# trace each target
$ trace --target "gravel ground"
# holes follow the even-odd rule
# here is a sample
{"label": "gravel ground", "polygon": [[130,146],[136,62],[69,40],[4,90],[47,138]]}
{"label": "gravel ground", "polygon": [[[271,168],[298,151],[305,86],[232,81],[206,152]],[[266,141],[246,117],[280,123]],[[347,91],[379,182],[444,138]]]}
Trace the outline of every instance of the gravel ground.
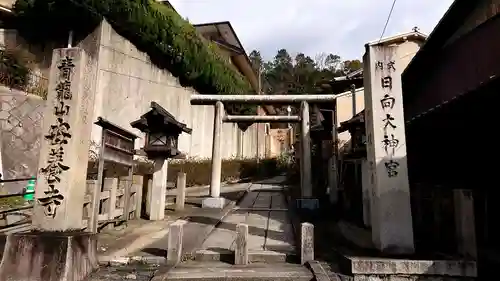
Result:
{"label": "gravel ground", "polygon": [[87,281],[133,281],[131,280],[140,281],[148,281],[152,278],[158,267],[149,265],[133,264],[135,265],[113,266],[102,266],[87,279]]}

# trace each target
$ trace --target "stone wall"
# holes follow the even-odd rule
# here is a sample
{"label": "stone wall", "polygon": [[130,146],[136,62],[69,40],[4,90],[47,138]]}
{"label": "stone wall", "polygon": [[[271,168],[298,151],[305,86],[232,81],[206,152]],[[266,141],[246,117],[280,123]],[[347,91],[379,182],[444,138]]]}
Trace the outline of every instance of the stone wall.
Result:
{"label": "stone wall", "polygon": [[347,272],[354,276],[354,281],[448,281],[469,281],[476,280],[477,274],[477,267],[475,261],[456,260],[440,260],[396,259],[368,257],[358,257],[350,255],[345,257],[344,265],[350,267]]}
{"label": "stone wall", "polygon": [[[41,125],[44,102],[40,97],[4,87],[0,85],[0,169],[4,179],[25,178],[36,175],[37,171],[41,132]],[[8,192],[19,192],[26,184],[26,182],[18,183],[5,183],[2,189]]]}

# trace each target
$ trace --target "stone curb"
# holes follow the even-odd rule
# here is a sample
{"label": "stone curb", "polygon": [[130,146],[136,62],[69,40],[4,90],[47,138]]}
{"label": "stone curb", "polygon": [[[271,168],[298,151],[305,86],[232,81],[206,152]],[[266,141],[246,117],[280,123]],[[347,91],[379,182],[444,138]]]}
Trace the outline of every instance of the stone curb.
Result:
{"label": "stone curb", "polygon": [[[199,235],[200,239],[199,239],[188,248],[185,253],[182,254],[181,260],[184,261],[189,260],[193,260],[196,256],[196,251],[200,249],[200,248],[208,237],[212,232],[221,222],[248,193],[252,184],[248,184],[248,187],[243,191],[241,193],[237,200],[231,202],[227,204],[222,211],[222,214],[217,218],[217,222],[209,226],[204,230],[202,234]],[[189,222],[189,219],[186,220]]]}
{"label": "stone curb", "polygon": [[118,266],[134,264],[138,263],[141,264],[156,265],[158,266],[166,264],[166,258],[157,256],[140,256],[120,257],[101,256],[97,258],[100,265],[111,266]]}
{"label": "stone curb", "polygon": [[300,230],[301,232],[301,221],[296,209],[296,204],[294,204],[294,199],[292,195],[291,196],[290,186],[286,185],[285,186],[284,190],[283,188],[283,192],[288,208],[288,213],[292,228],[292,229],[294,235],[297,255],[301,251],[300,247],[301,243],[301,238],[300,240],[301,235]]}
{"label": "stone curb", "polygon": [[[112,256],[99,256],[98,261],[100,265],[118,266],[123,265],[128,265],[138,263],[152,265],[158,265],[158,266],[166,264],[166,258],[157,256],[120,256],[116,257]],[[250,188],[251,184],[250,183],[246,190],[240,191],[242,193],[236,201],[232,201],[226,205],[226,206],[222,211],[222,215],[219,217],[217,222],[206,228],[203,234],[199,236],[204,239],[199,239],[192,247],[183,254],[182,259],[183,261],[188,260],[195,257],[197,251],[201,246],[208,236],[222,220],[226,217],[248,192]],[[186,219],[189,223],[189,214],[179,219]]]}
{"label": "stone curb", "polygon": [[[192,192],[199,192],[203,190],[207,189],[211,186],[209,185],[200,185],[196,186],[186,187],[186,191],[187,193]],[[236,180],[232,181],[224,182],[221,184],[221,187],[238,184],[245,183],[250,180],[245,178],[245,179]],[[168,196],[174,196],[178,193],[176,193],[176,187],[167,189],[166,194]]]}
{"label": "stone curb", "polygon": [[[296,259],[296,255],[287,255],[286,253],[282,253],[270,251],[259,251],[257,252],[253,251],[249,251],[248,255],[249,263],[285,263],[289,260]],[[209,250],[196,250],[195,261],[229,261],[232,263],[234,260],[234,251],[228,250],[221,252],[217,252]]]}
{"label": "stone curb", "polygon": [[316,281],[340,281],[340,279],[337,279],[331,280],[328,275],[326,271],[318,261],[310,261],[306,263],[306,266],[310,269],[313,274]]}

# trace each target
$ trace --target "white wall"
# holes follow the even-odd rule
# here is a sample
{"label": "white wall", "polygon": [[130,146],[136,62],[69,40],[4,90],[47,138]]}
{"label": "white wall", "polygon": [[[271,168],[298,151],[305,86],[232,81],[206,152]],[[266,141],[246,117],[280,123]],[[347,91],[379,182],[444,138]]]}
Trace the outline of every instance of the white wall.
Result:
{"label": "white wall", "polygon": [[[182,87],[177,78],[173,77],[167,70],[162,70],[151,64],[147,55],[141,52],[130,42],[115,32],[107,22],[103,22],[100,27],[100,34],[96,98],[96,104],[94,110],[94,119],[100,116],[141,136],[136,143],[136,148],[142,147],[144,143],[144,136],[141,132],[130,127],[130,123],[149,110],[151,101],[155,101],[166,109],[181,122],[186,123],[188,127],[193,129],[192,135],[182,134],[179,139],[179,149],[190,157],[210,158],[211,154],[214,110],[212,106],[190,106],[190,96],[197,93],[194,89]],[[238,153],[238,131],[237,124],[223,124],[223,158],[237,157]],[[243,132],[243,157],[255,157],[257,138],[255,124]],[[95,125],[91,138],[99,144],[100,138],[100,132],[99,127]],[[265,149],[265,143],[261,140],[260,145],[261,155]]]}

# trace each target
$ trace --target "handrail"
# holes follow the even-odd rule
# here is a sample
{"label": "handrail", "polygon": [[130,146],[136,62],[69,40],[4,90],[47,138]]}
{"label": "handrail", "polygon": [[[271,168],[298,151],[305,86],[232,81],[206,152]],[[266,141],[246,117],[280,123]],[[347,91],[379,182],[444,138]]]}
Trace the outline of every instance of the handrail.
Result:
{"label": "handrail", "polygon": [[33,204],[28,204],[30,205],[24,206],[16,207],[8,209],[3,209],[5,210],[0,209],[0,215],[13,212],[25,210],[31,209],[33,208]]}
{"label": "handrail", "polygon": [[[29,204],[28,206],[25,205],[17,207],[10,208],[0,209],[0,215],[13,212],[25,210],[33,208],[33,204]],[[23,190],[23,192],[11,194],[0,195],[0,199],[16,197],[21,197],[25,195],[32,194],[36,191],[29,191]],[[37,179],[33,177],[28,178],[10,179],[2,179],[0,174],[0,183],[6,183],[17,182],[35,180]]]}
{"label": "handrail", "polygon": [[[22,192],[12,194],[0,195],[0,202],[3,198],[16,197],[20,197],[19,202],[12,202],[15,204],[9,204],[8,199],[0,209],[0,219],[3,223],[0,227],[0,234],[14,233],[22,231],[27,231],[31,229],[31,220],[34,203],[35,198],[32,198],[34,193],[32,190],[33,182],[29,182]],[[123,216],[126,210],[122,207],[116,206],[111,206],[108,201],[108,205],[101,205],[104,206],[110,207],[107,213],[112,215],[110,218],[98,217],[98,223],[100,227],[104,224],[120,222],[124,221]],[[123,193],[124,187],[114,182],[112,188],[116,189],[116,193],[117,201],[121,196],[125,196],[124,191]],[[34,177],[28,178],[2,180],[0,174],[0,183],[7,182],[37,181]],[[131,190],[130,196],[137,196],[137,192],[139,192],[141,187],[136,186],[134,190]],[[129,210],[129,216],[132,211],[137,215],[137,209],[133,210]],[[100,204],[104,204],[103,200],[101,195],[99,199]],[[85,201],[82,207],[83,207],[90,202]],[[26,196],[23,201],[21,198],[25,195],[32,195],[30,196]],[[106,192],[107,196],[111,196],[111,192]],[[133,200],[136,205],[138,200]],[[87,182],[87,190],[88,188],[89,182]],[[25,191],[27,187],[30,191]]]}
{"label": "handrail", "polygon": [[30,192],[17,193],[13,194],[0,195],[0,199],[4,198],[17,197],[23,196],[29,194],[34,194],[34,191],[30,191]]}
{"label": "handrail", "polygon": [[1,179],[0,177],[0,183],[13,182],[23,181],[36,180],[36,178],[31,177],[29,178],[12,179]]}

